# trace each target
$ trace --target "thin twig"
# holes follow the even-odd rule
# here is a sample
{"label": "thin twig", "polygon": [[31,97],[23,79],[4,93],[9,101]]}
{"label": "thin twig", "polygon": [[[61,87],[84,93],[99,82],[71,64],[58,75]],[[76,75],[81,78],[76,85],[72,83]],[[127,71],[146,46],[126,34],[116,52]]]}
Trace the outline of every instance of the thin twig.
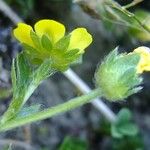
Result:
{"label": "thin twig", "polygon": [[121,5],[116,2],[112,1],[111,3],[108,3],[109,6],[118,10],[123,13],[127,16],[135,20],[139,25],[140,26],[144,29],[142,30],[144,30],[150,34],[150,29],[146,26],[148,25],[143,24],[134,13],[132,13],[126,9],[121,6]]}
{"label": "thin twig", "polygon": [[[103,18],[106,20],[108,20],[109,18],[108,19],[103,16],[104,15],[99,13],[99,14],[96,11],[96,9],[98,6],[99,5],[105,5],[102,7],[107,6],[108,6],[118,10],[119,11],[123,13],[127,16],[131,18],[139,24],[139,27],[143,28],[142,29],[150,34],[150,29],[146,26],[148,25],[143,24],[136,15],[127,10],[127,8],[132,7],[130,6],[134,6],[143,1],[144,0],[135,0],[131,3],[125,6],[121,6],[120,4],[115,1],[111,0],[107,1],[103,0],[105,1],[102,3],[100,1],[100,4],[95,5],[95,9],[93,8],[92,7],[92,11],[95,11],[95,12],[93,12],[93,14],[96,13],[98,15],[99,15],[99,17],[95,17],[94,18],[98,19]],[[74,2],[79,4],[79,6],[82,2],[82,9],[84,5],[86,5],[84,6],[90,9],[90,5],[88,4],[87,0],[74,0]],[[109,22],[120,24],[126,26],[131,26],[132,28],[132,25],[127,25],[126,23],[124,24],[118,22],[120,21],[116,22],[115,20],[112,20],[110,19]],[[89,12],[86,12],[92,17],[93,17]],[[135,27],[133,28],[137,28],[137,29],[139,28]]]}
{"label": "thin twig", "polygon": [[23,21],[10,7],[2,0],[0,0],[0,11],[1,11],[15,24],[17,24],[19,22],[23,22]]}
{"label": "thin twig", "polygon": [[142,2],[144,0],[133,0],[131,3],[124,6],[122,6],[122,8],[127,9],[132,7]]}

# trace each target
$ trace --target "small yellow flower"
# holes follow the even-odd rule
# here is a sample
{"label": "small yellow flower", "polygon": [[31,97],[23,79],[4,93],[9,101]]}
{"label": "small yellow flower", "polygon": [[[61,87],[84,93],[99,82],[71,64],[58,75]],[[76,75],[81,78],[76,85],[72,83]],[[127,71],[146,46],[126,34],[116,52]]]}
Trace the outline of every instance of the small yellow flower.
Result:
{"label": "small yellow flower", "polygon": [[78,28],[74,30],[69,34],[65,36],[65,26],[62,24],[58,22],[53,20],[44,19],[39,21],[34,25],[34,30],[31,26],[24,23],[19,23],[18,26],[13,32],[16,39],[20,41],[24,47],[26,53],[29,57],[32,63],[36,63],[37,64],[41,63],[46,59],[51,59],[54,67],[60,70],[64,70],[60,68],[66,68],[72,63],[78,59],[84,52],[84,49],[88,47],[91,43],[92,41],[92,37],[87,31],[85,28]]}
{"label": "small yellow flower", "polygon": [[[43,35],[47,35],[48,37],[52,42],[54,44],[59,41],[63,36],[64,38],[65,33],[65,29],[64,25],[60,23],[53,20],[44,19],[39,21],[34,25],[35,32],[37,35],[37,36],[41,38]],[[80,52],[83,52],[84,49],[89,46],[92,41],[92,36],[89,34],[85,28],[78,28],[74,30],[69,34],[71,35],[70,39],[70,43],[68,49],[76,49],[76,48],[80,49]],[[30,33],[33,30],[31,26],[24,23],[18,23],[18,27],[13,31],[15,37],[22,43],[28,44],[29,45],[33,47],[35,47],[35,46],[31,38]]]}
{"label": "small yellow flower", "polygon": [[132,52],[134,52],[140,54],[140,60],[137,66],[137,73],[141,74],[142,73],[145,71],[150,71],[150,49],[147,47],[142,46],[137,48]]}

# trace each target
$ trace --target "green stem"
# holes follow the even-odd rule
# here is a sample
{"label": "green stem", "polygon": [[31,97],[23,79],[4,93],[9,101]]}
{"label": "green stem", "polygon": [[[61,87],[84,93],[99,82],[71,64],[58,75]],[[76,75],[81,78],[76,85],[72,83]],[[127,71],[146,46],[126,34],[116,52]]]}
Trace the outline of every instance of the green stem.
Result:
{"label": "green stem", "polygon": [[0,124],[0,131],[6,131],[11,129],[17,127],[30,123],[41,120],[51,117],[58,114],[66,112],[80,106],[89,102],[93,99],[101,95],[101,93],[100,89],[96,89],[84,95],[76,98],[74,98],[62,104],[60,104],[54,107],[46,109],[42,111],[38,112],[34,114],[29,115],[29,116],[17,118],[18,119],[13,119],[3,124]]}

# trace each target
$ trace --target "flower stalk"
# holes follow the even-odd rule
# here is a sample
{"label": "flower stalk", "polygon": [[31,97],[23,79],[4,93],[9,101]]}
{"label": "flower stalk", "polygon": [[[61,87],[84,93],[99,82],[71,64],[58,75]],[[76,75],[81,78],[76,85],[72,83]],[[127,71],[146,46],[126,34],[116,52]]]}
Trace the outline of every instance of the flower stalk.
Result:
{"label": "flower stalk", "polygon": [[48,118],[49,118],[55,115],[64,113],[78,107],[90,102],[90,100],[91,100],[97,97],[101,96],[101,90],[98,88],[82,96],[75,98],[72,99],[62,104],[60,104],[54,107],[46,109],[42,111],[29,115],[25,117],[21,117],[19,118],[13,119],[5,123],[0,125],[0,132],[3,132],[11,129],[17,127],[30,123],[41,120]]}

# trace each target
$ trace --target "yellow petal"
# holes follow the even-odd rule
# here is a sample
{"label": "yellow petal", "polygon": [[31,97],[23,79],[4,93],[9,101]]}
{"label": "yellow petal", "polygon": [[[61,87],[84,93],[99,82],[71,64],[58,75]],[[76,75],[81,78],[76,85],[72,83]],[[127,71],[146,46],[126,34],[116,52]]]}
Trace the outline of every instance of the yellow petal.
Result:
{"label": "yellow petal", "polygon": [[65,33],[65,29],[64,25],[60,23],[53,20],[44,19],[39,21],[35,24],[34,29],[36,30],[34,31],[38,34],[37,35],[41,37],[44,33],[45,34],[51,39],[53,43],[55,43],[63,37]]}
{"label": "yellow petal", "polygon": [[150,71],[150,49],[147,47],[146,47],[143,46],[139,47],[133,51],[140,54],[140,59],[139,63],[137,67],[137,72],[140,73],[141,73],[145,71]]}
{"label": "yellow petal", "polygon": [[80,53],[83,53],[85,48],[89,46],[92,41],[92,37],[87,31],[85,28],[78,28],[76,29],[71,32],[71,36],[70,40],[69,49],[68,47],[69,50],[74,49],[80,49]]}
{"label": "yellow petal", "polygon": [[33,41],[32,40],[30,36],[30,32],[32,31],[32,27],[31,26],[24,23],[18,23],[18,27],[13,30],[13,33],[16,39],[18,40],[22,43],[28,44],[29,45],[33,47],[34,47]]}

